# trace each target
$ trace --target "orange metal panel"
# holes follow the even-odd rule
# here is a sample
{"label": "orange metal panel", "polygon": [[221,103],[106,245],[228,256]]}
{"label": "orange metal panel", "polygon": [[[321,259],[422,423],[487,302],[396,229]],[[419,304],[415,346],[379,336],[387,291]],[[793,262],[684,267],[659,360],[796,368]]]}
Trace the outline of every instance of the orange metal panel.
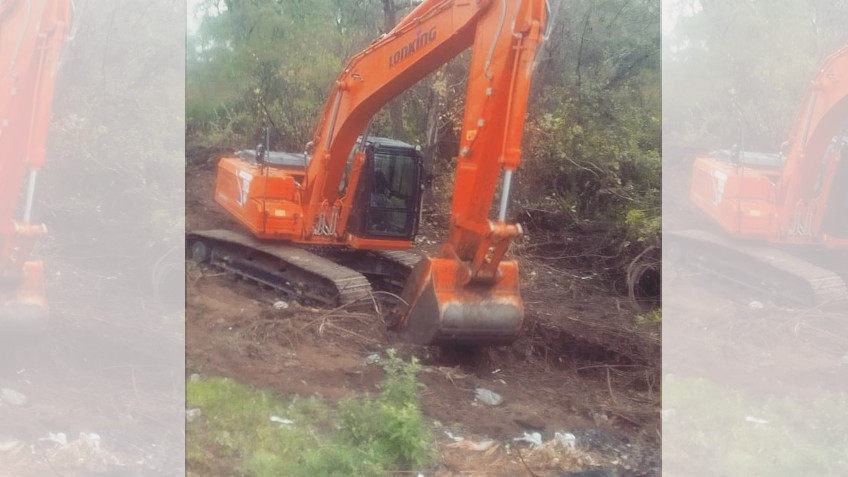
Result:
{"label": "orange metal panel", "polygon": [[405,250],[410,248],[414,242],[410,241],[362,238],[349,233],[347,236],[347,242],[352,248],[366,250]]}

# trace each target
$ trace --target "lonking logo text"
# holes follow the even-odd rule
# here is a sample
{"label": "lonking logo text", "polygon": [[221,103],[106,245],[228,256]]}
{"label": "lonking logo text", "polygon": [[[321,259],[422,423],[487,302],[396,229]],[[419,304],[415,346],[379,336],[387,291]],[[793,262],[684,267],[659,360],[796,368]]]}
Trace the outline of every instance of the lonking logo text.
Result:
{"label": "lonking logo text", "polygon": [[429,31],[425,31],[419,30],[413,40],[396,51],[389,57],[389,67],[393,67],[426,45],[435,40],[436,36],[436,27],[432,27]]}

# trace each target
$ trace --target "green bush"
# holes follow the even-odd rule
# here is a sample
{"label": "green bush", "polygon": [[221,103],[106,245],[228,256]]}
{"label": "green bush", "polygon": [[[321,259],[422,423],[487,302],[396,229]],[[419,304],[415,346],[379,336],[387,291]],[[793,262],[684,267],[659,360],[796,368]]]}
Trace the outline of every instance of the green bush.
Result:
{"label": "green bush", "polygon": [[[380,476],[391,470],[410,470],[424,465],[428,462],[430,437],[420,408],[416,375],[421,368],[416,360],[404,361],[390,349],[384,365],[387,375],[378,398],[358,398],[346,400],[335,413],[318,400],[297,398],[289,399],[264,390],[257,390],[227,378],[211,378],[187,383],[186,405],[201,408],[202,418],[187,425],[187,454],[188,475],[207,475],[222,464],[209,464],[213,459],[224,459],[235,470],[254,477],[290,476],[317,477]],[[272,414],[293,421],[289,426],[269,420]]]}
{"label": "green bush", "polygon": [[390,349],[384,366],[387,376],[382,385],[382,393],[378,399],[355,399],[344,402],[340,407],[339,411],[345,434],[352,442],[363,443],[369,450],[369,454],[386,458],[391,462],[404,468],[416,467],[425,463],[428,457],[429,437],[422,415],[418,395],[419,384],[415,378],[420,366],[414,356],[408,363],[397,356],[395,351]]}
{"label": "green bush", "polygon": [[636,320],[636,324],[647,324],[662,323],[662,314],[661,309],[656,309],[637,315]]}
{"label": "green bush", "polygon": [[627,233],[630,238],[638,242],[646,242],[653,241],[661,235],[661,229],[662,225],[661,216],[648,217],[644,210],[636,209],[631,209],[627,211],[624,222],[627,229]]}

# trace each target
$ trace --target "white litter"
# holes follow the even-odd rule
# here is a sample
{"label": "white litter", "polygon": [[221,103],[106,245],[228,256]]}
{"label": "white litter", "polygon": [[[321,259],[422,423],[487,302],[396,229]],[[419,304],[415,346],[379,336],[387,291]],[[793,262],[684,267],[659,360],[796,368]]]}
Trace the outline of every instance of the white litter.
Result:
{"label": "white litter", "polygon": [[24,394],[9,388],[2,388],[0,391],[0,398],[5,401],[13,405],[21,406],[27,403],[28,399]]}
{"label": "white litter", "polygon": [[280,417],[280,416],[279,416],[274,415],[270,416],[270,421],[273,422],[278,423],[284,426],[290,426],[295,423],[294,422],[294,421],[289,419]]}
{"label": "white litter", "polygon": [[48,442],[52,442],[61,448],[67,447],[68,443],[66,434],[62,432],[53,433],[49,432],[47,437],[37,439],[40,441]]}
{"label": "white litter", "polygon": [[763,425],[767,425],[769,422],[766,420],[752,416],[746,416],[744,421],[749,422],[754,424]]}
{"label": "white litter", "polygon": [[530,443],[534,447],[542,447],[542,437],[540,433],[536,432],[530,433],[524,432],[523,436],[513,439],[513,441],[522,441]]}
{"label": "white litter", "polygon": [[573,450],[576,448],[576,437],[574,434],[562,431],[564,432],[555,432],[553,439],[563,444],[564,447]]}
{"label": "white litter", "polygon": [[475,395],[476,399],[488,405],[495,406],[501,404],[503,400],[502,396],[490,390],[483,388],[475,388]]}
{"label": "white litter", "polygon": [[100,451],[101,438],[99,434],[93,433],[81,432],[79,435],[79,440],[88,447],[94,450]]}
{"label": "white litter", "polygon": [[202,412],[201,409],[197,408],[186,409],[186,418],[187,422],[193,422],[202,416]]}
{"label": "white litter", "polygon": [[469,440],[460,441],[456,442],[446,445],[450,448],[467,450],[481,452],[486,451],[490,449],[497,444],[492,440],[487,440],[476,442]]}

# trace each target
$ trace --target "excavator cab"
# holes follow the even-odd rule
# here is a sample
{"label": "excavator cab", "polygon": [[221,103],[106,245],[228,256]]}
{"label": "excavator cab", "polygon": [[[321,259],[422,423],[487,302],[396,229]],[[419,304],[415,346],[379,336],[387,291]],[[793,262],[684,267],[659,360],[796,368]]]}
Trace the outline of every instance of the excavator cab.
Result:
{"label": "excavator cab", "polygon": [[848,134],[835,137],[829,150],[830,162],[835,165],[831,168],[833,172],[830,186],[830,192],[827,204],[827,208],[824,214],[822,228],[825,234],[841,241],[848,241],[848,220],[846,220],[844,212],[848,209]]}
{"label": "excavator cab", "polygon": [[347,227],[352,234],[362,238],[373,239],[413,240],[418,228],[422,191],[422,156],[415,146],[399,141],[385,138],[369,138],[365,148],[366,158],[355,192],[352,212]]}

